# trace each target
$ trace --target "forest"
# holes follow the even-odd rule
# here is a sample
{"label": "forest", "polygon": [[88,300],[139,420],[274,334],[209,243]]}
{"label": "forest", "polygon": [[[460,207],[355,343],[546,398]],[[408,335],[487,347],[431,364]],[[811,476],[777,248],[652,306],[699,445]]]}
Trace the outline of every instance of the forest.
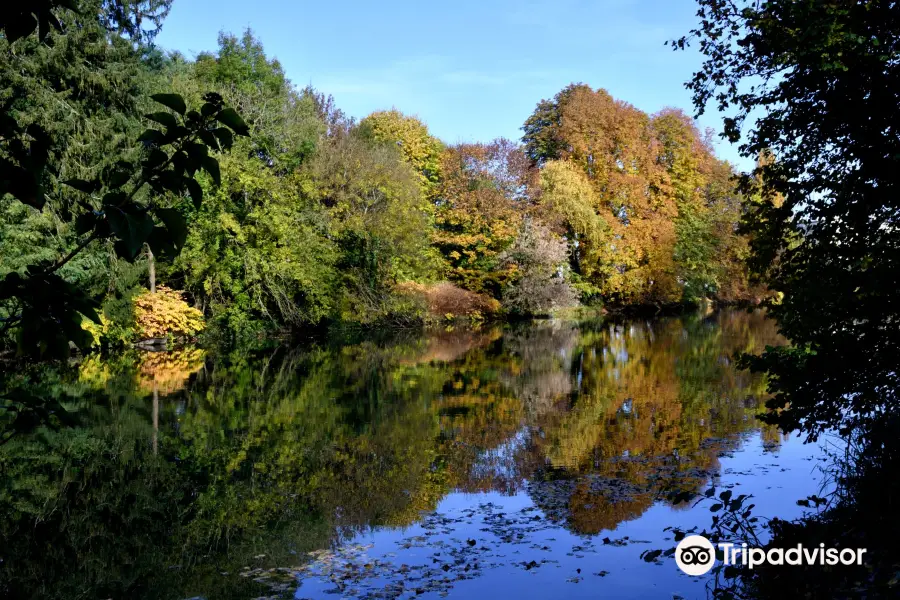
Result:
{"label": "forest", "polygon": [[[651,116],[602,90],[575,82],[539,103],[522,127],[523,139],[449,145],[433,136],[418,117],[390,107],[357,120],[344,114],[325,90],[296,87],[251,31],[219,34],[219,47],[190,58],[153,45],[170,3],[135,3],[132,13],[115,13],[116,3],[91,0],[78,12],[59,10],[60,31],[0,41],[4,112],[30,139],[38,127],[46,156],[39,172],[31,175],[41,200],[29,200],[9,184],[0,204],[0,345],[20,355],[66,354],[69,342],[84,351],[92,347],[123,347],[145,338],[194,337],[201,331],[226,342],[340,326],[406,326],[457,320],[467,322],[540,315],[575,306],[664,308],[710,300],[724,303],[759,302],[766,289],[751,282],[745,263],[749,241],[737,228],[748,204],[733,186],[734,168],[715,157],[711,131],[700,131],[690,116],[672,107]],[[211,92],[237,121],[220,120],[214,134],[169,155],[161,150],[176,142],[185,107],[199,106]],[[28,294],[43,300],[54,292],[34,291],[40,274],[59,277],[48,289],[73,286],[83,297],[58,308],[70,328],[34,327]],[[130,168],[162,169],[154,181],[131,181],[130,210],[104,210],[125,189],[117,179]],[[16,166],[15,148],[5,148],[7,166]]]}

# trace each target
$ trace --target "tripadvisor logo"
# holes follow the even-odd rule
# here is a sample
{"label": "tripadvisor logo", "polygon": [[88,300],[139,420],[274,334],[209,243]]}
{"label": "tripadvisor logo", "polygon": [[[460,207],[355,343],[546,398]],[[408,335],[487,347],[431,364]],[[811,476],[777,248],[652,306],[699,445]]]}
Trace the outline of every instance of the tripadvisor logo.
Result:
{"label": "tripadvisor logo", "polygon": [[[849,565],[862,565],[863,554],[868,550],[847,548],[840,549],[830,548],[826,549],[823,544],[813,548],[806,548],[801,544],[788,549],[778,548],[765,549],[749,547],[745,544],[719,543],[718,548],[722,553],[724,565],[741,565],[751,568],[764,564],[779,566],[784,565],[823,565],[833,566],[838,564]],[[675,556],[677,565],[684,573],[694,576],[704,575],[710,571],[715,563],[715,548],[707,538],[697,535],[690,535],[681,540],[676,547]]]}
{"label": "tripadvisor logo", "polygon": [[676,548],[675,557],[678,567],[685,573],[689,575],[696,576],[703,575],[710,571],[715,562],[715,550],[712,544],[707,538],[697,535],[692,535],[684,538],[679,543]]}

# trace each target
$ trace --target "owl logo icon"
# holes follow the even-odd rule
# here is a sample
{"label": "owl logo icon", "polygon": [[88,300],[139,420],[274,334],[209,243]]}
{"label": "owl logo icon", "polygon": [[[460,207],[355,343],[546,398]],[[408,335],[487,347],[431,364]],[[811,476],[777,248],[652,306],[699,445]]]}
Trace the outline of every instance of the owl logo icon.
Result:
{"label": "owl logo icon", "polygon": [[699,576],[708,573],[712,568],[715,563],[715,551],[711,542],[706,537],[695,535],[691,535],[686,537],[677,545],[675,555],[676,562],[679,568],[685,573],[692,576]]}

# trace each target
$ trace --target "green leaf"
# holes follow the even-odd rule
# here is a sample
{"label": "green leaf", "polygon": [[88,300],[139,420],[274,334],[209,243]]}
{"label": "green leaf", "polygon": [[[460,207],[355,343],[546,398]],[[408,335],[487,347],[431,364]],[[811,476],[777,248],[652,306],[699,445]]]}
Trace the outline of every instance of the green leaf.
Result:
{"label": "green leaf", "polygon": [[208,149],[206,145],[201,143],[194,142],[186,145],[185,148],[189,156],[194,159],[200,161],[208,155]]}
{"label": "green leaf", "polygon": [[124,185],[131,177],[131,172],[126,170],[116,170],[109,174],[107,185],[111,188],[118,188]]}
{"label": "green leaf", "polygon": [[188,231],[184,217],[177,209],[171,208],[163,208],[155,210],[156,214],[165,225],[176,248],[180,249],[185,243]]}
{"label": "green leaf", "polygon": [[155,94],[151,96],[152,99],[161,104],[173,110],[182,115],[184,115],[186,110],[186,105],[184,100],[180,95],[171,93],[163,93],[161,94]]}
{"label": "green leaf", "polygon": [[175,194],[180,194],[184,189],[186,178],[171,170],[168,170],[158,173],[154,180],[158,185],[160,189],[168,190]]}
{"label": "green leaf", "polygon": [[218,140],[219,144],[223,150],[227,150],[231,148],[233,144],[233,136],[230,130],[226,128],[217,128],[212,132]]}
{"label": "green leaf", "polygon": [[136,166],[124,160],[120,160],[114,164],[104,168],[102,172],[102,179],[108,187],[115,189],[119,188],[130,180],[136,170]]}
{"label": "green leaf", "polygon": [[157,144],[161,142],[165,135],[160,131],[153,129],[147,129],[138,137],[137,142],[148,142]]}
{"label": "green leaf", "polygon": [[220,171],[218,161],[214,158],[210,156],[205,156],[202,160],[203,169],[210,175],[217,186],[221,184]]}
{"label": "green leaf", "polygon": [[233,130],[236,134],[244,136],[249,136],[249,127],[235,110],[229,107],[222,110],[216,115],[216,119]]}
{"label": "green leaf", "polygon": [[194,204],[195,208],[199,209],[201,205],[203,194],[202,188],[196,180],[192,178],[187,178],[186,183],[188,191]]}
{"label": "green leaf", "polygon": [[154,169],[165,163],[168,159],[168,155],[163,151],[155,147],[149,154],[143,163],[142,167],[149,169]]}
{"label": "green leaf", "polygon": [[212,103],[206,102],[201,108],[201,113],[203,117],[209,117],[213,115],[218,111],[219,107]]}
{"label": "green leaf", "polygon": [[89,212],[80,214],[75,220],[75,230],[78,235],[82,235],[93,229],[97,222],[97,216]]}
{"label": "green leaf", "polygon": [[138,253],[153,229],[154,223],[147,213],[127,213],[120,208],[112,207],[107,213],[107,219],[113,233],[121,240],[122,244],[118,249],[123,250],[122,257],[132,261]]}
{"label": "green leaf", "polygon": [[209,147],[215,150],[219,150],[219,143],[215,135],[210,131],[202,128],[199,132],[199,136],[203,143],[204,143]]}
{"label": "green leaf", "polygon": [[63,184],[73,188],[81,192],[88,194],[94,193],[101,188],[101,184],[96,181],[89,181],[78,179],[72,179],[68,180],[62,181]]}
{"label": "green leaf", "polygon": [[173,128],[178,127],[179,124],[177,118],[173,114],[166,112],[156,112],[145,115],[145,118],[159,123],[169,128]]}
{"label": "green leaf", "polygon": [[146,242],[157,257],[173,257],[178,254],[169,232],[165,227],[156,226],[153,229]]}

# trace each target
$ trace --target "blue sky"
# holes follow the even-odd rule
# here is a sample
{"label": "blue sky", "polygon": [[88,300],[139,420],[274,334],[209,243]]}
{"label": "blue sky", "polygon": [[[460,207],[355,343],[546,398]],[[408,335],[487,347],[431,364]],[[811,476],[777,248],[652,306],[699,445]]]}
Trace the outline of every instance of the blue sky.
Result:
{"label": "blue sky", "polygon": [[[374,110],[395,108],[423,119],[433,133],[446,142],[488,141],[496,137],[520,138],[520,127],[540,99],[549,98],[570,82],[584,82],[651,113],[670,105],[692,112],[690,94],[683,86],[702,59],[696,52],[674,52],[662,43],[686,33],[696,22],[694,0],[501,0],[312,2],[304,0],[176,0],[157,41],[161,46],[191,55],[216,48],[218,31],[240,32],[249,26],[263,43],[269,56],[279,58],[289,78],[300,87],[308,84],[333,95],[339,108],[360,119]],[[747,163],[738,159],[736,149],[719,140],[717,155],[745,167]],[[700,119],[700,126],[720,129],[720,118],[713,110]]]}

